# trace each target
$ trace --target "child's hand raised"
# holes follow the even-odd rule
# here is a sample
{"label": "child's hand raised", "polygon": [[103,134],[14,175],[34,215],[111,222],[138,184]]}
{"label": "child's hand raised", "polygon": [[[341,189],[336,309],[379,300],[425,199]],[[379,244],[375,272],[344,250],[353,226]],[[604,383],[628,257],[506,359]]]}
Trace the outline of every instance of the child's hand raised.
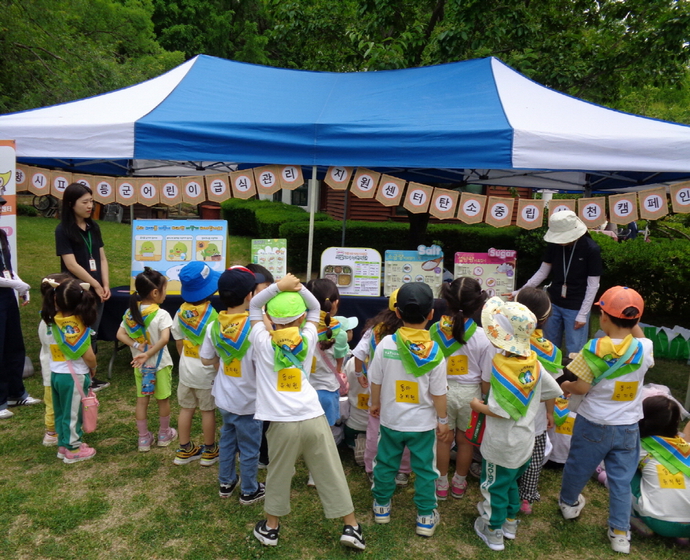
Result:
{"label": "child's hand raised", "polygon": [[297,277],[290,273],[288,273],[282,278],[277,282],[277,287],[281,292],[290,291],[300,291],[302,287],[301,281]]}

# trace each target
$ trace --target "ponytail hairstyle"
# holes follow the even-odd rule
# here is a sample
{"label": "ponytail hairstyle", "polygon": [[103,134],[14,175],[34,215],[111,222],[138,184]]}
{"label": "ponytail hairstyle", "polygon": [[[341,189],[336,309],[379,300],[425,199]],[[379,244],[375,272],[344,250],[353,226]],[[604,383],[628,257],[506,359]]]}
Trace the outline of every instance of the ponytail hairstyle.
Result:
{"label": "ponytail hairstyle", "polygon": [[397,330],[403,326],[403,322],[401,318],[399,318],[395,312],[386,307],[387,308],[381,310],[376,316],[367,320],[364,327],[364,331],[372,329],[378,325],[380,325],[378,330],[379,340],[386,336],[394,334]]}
{"label": "ponytail hairstyle", "polygon": [[321,310],[325,312],[324,322],[327,328],[326,335],[327,340],[319,342],[321,349],[324,350],[333,346],[335,340],[332,336],[332,331],[330,327],[331,319],[331,311],[334,303],[339,300],[339,292],[336,285],[332,280],[324,279],[311,280],[307,283],[306,287],[314,296],[320,304]]}
{"label": "ponytail hairstyle", "polygon": [[138,274],[135,279],[135,291],[130,297],[129,310],[134,321],[141,326],[144,326],[144,322],[139,305],[141,301],[146,300],[155,289],[162,290],[165,286],[167,282],[167,278],[159,272],[149,267],[144,267],[144,271]]}
{"label": "ponytail hairstyle", "polygon": [[476,279],[469,277],[461,277],[456,279],[451,284],[443,283],[441,289],[440,295],[446,301],[453,320],[452,334],[454,339],[462,345],[466,343],[464,336],[465,331],[464,324],[466,318],[471,318],[480,325],[480,312],[488,296]]}
{"label": "ponytail hairstyle", "polygon": [[[98,310],[98,297],[90,288],[89,284],[78,280],[66,274],[45,278],[42,282],[41,289],[43,296],[43,304],[41,312],[42,319],[49,325],[53,324],[55,315],[59,312],[64,316],[78,316],[88,328],[96,322]],[[61,281],[58,277],[62,277]]]}
{"label": "ponytail hairstyle", "polygon": [[552,311],[551,302],[549,296],[546,291],[531,287],[525,287],[517,293],[516,301],[524,305],[534,314],[537,319],[537,328],[543,328]]}

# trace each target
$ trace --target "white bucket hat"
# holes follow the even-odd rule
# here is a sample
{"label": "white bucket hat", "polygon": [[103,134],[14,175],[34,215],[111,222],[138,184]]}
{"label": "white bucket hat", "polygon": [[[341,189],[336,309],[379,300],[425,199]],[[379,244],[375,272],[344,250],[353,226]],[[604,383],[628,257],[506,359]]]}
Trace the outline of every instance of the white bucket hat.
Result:
{"label": "white bucket hat", "polygon": [[567,244],[575,241],[584,235],[587,231],[587,227],[572,210],[564,210],[554,213],[549,219],[549,227],[547,232],[544,237],[544,240],[549,243],[562,244]]}
{"label": "white bucket hat", "polygon": [[533,313],[525,305],[515,302],[504,302],[500,297],[492,297],[485,304],[482,310],[481,319],[482,325],[490,342],[495,346],[508,352],[522,356],[527,356],[531,355],[530,338],[536,328],[537,320]]}

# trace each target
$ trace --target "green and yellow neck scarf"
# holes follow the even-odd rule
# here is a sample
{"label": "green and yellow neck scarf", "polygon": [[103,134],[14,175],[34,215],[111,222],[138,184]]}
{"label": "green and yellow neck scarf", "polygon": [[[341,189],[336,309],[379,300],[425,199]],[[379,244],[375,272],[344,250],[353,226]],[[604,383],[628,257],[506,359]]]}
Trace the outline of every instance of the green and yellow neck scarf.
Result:
{"label": "green and yellow neck scarf", "polygon": [[217,319],[213,324],[211,328],[211,339],[220,357],[224,364],[230,363],[233,359],[242,360],[251,345],[249,341],[249,335],[251,331],[251,326],[248,312],[233,314],[228,314],[225,310],[217,315]]}
{"label": "green and yellow neck scarf", "polygon": [[279,371],[283,369],[297,367],[303,370],[303,363],[306,358],[308,351],[308,344],[306,339],[304,339],[298,327],[289,327],[286,328],[269,331],[274,349],[274,371]]}
{"label": "green and yellow neck scarf", "polygon": [[407,373],[417,377],[419,377],[429,372],[443,361],[443,356],[438,344],[430,339],[429,331],[406,327],[402,327],[392,336],[395,342],[398,350],[399,356]]}
{"label": "green and yellow neck scarf", "polygon": [[188,303],[183,303],[177,313],[177,315],[181,329],[186,338],[190,340],[196,347],[203,343],[204,338],[208,325],[219,316],[209,301],[199,305],[195,305]]}
{"label": "green and yellow neck scarf", "polygon": [[530,340],[531,349],[536,353],[539,361],[550,374],[557,374],[563,369],[562,362],[562,353],[560,349],[544,337],[541,329],[536,329],[533,334]]}
{"label": "green and yellow neck scarf", "polygon": [[146,331],[155,317],[160,308],[159,305],[154,303],[141,310],[142,317],[144,321],[144,326],[140,325],[132,318],[131,312],[128,308],[123,317],[123,321],[125,326],[125,330],[129,337],[141,344],[150,344],[150,339]]}
{"label": "green and yellow neck scarf", "polygon": [[[429,330],[431,339],[439,344],[444,356],[447,358],[463,346],[453,337],[452,332],[454,321],[452,317],[443,314],[438,322],[433,324]],[[473,319],[469,318],[464,320],[464,336],[465,344],[469,341],[474,334],[477,328],[476,322]]]}
{"label": "green and yellow neck scarf", "polygon": [[58,312],[54,317],[55,324],[57,328],[51,330],[57,345],[67,359],[72,360],[79,359],[91,346],[91,329],[85,326],[80,317],[74,316],[64,316]]}
{"label": "green and yellow neck scarf", "polygon": [[540,368],[536,353],[531,351],[530,356],[523,358],[498,354],[494,356],[492,364],[491,388],[498,405],[509,414],[512,419],[516,421],[525,416],[534,395],[534,390],[540,378]]}
{"label": "green and yellow neck scarf", "polygon": [[635,371],[640,367],[644,356],[642,344],[630,334],[619,344],[614,344],[611,338],[607,336],[589,341],[582,350],[582,355],[594,378],[595,384],[603,374],[615,364],[617,360],[625,354],[634,343],[637,347],[627,361],[614,372],[606,377],[613,379]]}
{"label": "green and yellow neck scarf", "polygon": [[649,436],[641,439],[641,444],[644,449],[657,460],[673,475],[682,472],[686,477],[690,477],[690,444],[681,437],[677,437],[671,438],[659,436]]}

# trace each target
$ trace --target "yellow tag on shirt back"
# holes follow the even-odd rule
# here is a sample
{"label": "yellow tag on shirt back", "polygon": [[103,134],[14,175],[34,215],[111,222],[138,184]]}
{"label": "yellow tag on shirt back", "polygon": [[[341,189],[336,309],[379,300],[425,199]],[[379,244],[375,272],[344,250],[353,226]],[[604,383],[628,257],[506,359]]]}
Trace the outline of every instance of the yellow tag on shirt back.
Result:
{"label": "yellow tag on shirt back", "polygon": [[316,372],[317,364],[317,360],[315,355],[313,358],[311,370],[311,374],[317,373]]}
{"label": "yellow tag on shirt back", "polygon": [[559,426],[555,426],[555,432],[563,435],[567,435],[572,436],[573,432],[574,422],[574,418],[569,417]]}
{"label": "yellow tag on shirt back", "polygon": [[51,356],[53,361],[58,362],[62,362],[66,361],[65,357],[63,353],[60,349],[57,344],[51,344],[50,346]]}
{"label": "yellow tag on shirt back", "polygon": [[183,339],[184,350],[184,354],[186,357],[199,359],[199,346],[193,344],[189,339]]}
{"label": "yellow tag on shirt back", "polygon": [[412,381],[406,381],[396,380],[396,402],[414,404],[419,404],[419,386],[418,382]]}
{"label": "yellow tag on shirt back", "polygon": [[363,410],[368,410],[369,408],[368,401],[369,403],[369,394],[367,393],[361,393],[358,395],[357,404],[357,408]]}
{"label": "yellow tag on shirt back", "polygon": [[679,472],[674,475],[669,472],[663,465],[657,463],[656,467],[659,480],[659,484],[662,489],[686,489],[683,472]]}
{"label": "yellow tag on shirt back", "polygon": [[620,382],[616,382],[611,400],[616,401],[633,401],[637,395],[638,383],[637,381],[631,382],[622,382],[618,381]]}
{"label": "yellow tag on shirt back", "polygon": [[238,378],[242,376],[241,371],[241,360],[234,359],[228,363],[224,363],[224,375],[232,377],[236,377]]}
{"label": "yellow tag on shirt back", "polygon": [[277,390],[284,392],[301,392],[302,374],[300,369],[296,368],[285,368],[277,372]]}
{"label": "yellow tag on shirt back", "polygon": [[447,375],[466,375],[468,372],[468,357],[465,355],[460,355],[447,358]]}

